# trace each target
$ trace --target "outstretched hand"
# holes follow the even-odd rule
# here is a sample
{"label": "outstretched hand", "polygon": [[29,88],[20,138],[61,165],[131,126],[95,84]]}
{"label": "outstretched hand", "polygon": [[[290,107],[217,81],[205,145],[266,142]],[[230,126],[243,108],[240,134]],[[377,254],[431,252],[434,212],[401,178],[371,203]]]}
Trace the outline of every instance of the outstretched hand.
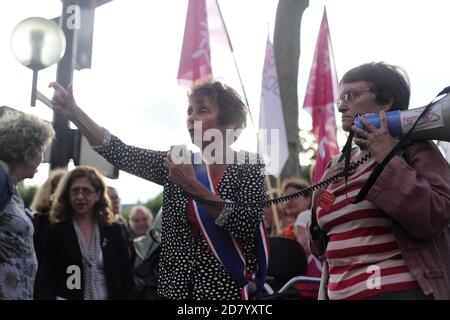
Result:
{"label": "outstretched hand", "polygon": [[48,86],[54,89],[54,94],[51,101],[52,109],[57,113],[65,117],[66,118],[70,119],[73,114],[74,110],[77,106],[73,94],[73,88],[71,83],[68,87],[67,90],[58,83],[56,82],[51,82]]}

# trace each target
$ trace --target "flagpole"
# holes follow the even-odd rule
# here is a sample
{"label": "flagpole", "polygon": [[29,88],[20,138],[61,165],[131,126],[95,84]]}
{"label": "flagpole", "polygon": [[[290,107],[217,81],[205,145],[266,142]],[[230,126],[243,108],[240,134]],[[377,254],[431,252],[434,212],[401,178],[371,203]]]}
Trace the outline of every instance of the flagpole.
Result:
{"label": "flagpole", "polygon": [[244,97],[248,110],[251,122],[254,127],[256,127],[255,126],[252,115],[247,97],[243,83],[240,73],[235,57],[233,50],[232,52],[233,60],[236,68],[240,83],[243,93]]}
{"label": "flagpole", "polygon": [[248,100],[246,93],[241,76],[235,57],[234,52],[226,25],[225,24],[221,10],[219,5],[218,0],[215,0],[218,10],[220,16],[224,27],[228,42],[232,55],[235,67],[237,71],[237,74],[239,79],[243,94],[249,114],[252,125],[255,127],[255,123],[254,123]]}
{"label": "flagpole", "polygon": [[[273,218],[275,225],[276,236],[280,235],[282,232],[282,231],[278,214],[278,211],[276,206],[273,202],[271,205],[271,206],[273,214]],[[272,188],[270,180],[269,175],[265,175],[266,184],[267,186],[267,190],[269,191],[270,199],[272,199],[276,197],[276,196],[277,195],[273,196],[272,191],[273,188]]]}
{"label": "flagpole", "polygon": [[[280,176],[276,176],[276,188],[278,195],[276,195],[280,197],[282,193],[281,188],[281,180]],[[279,227],[279,231],[278,235],[281,235],[282,233],[282,227],[280,223]]]}

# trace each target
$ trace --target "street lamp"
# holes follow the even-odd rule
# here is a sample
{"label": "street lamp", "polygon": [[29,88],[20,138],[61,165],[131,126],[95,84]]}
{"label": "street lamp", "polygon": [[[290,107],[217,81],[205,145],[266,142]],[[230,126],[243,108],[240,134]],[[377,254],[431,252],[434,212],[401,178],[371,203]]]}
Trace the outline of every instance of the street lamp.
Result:
{"label": "street lamp", "polygon": [[[55,22],[42,18],[36,17],[25,19],[16,26],[11,36],[11,47],[14,55],[19,62],[33,71],[33,80],[31,106],[35,106],[36,98],[51,108],[51,101],[36,89],[37,85],[37,72],[57,62],[56,82],[65,88],[73,81],[73,74],[74,68],[81,69],[90,68],[90,64],[92,49],[92,41],[95,9],[112,0],[62,0],[62,14],[58,18],[61,28]],[[117,178],[119,170],[92,150],[86,138],[81,135],[79,130],[70,128],[68,119],[54,112],[53,117],[53,127],[55,131],[55,138],[47,152],[46,158],[50,163],[51,170],[58,168],[66,168],[71,158],[75,165],[87,165],[95,167],[106,176],[112,178]]]}
{"label": "street lamp", "polygon": [[48,67],[59,61],[63,57],[66,46],[66,39],[64,33],[55,22],[41,17],[32,17],[24,20],[17,25],[14,29],[11,36],[11,49],[16,59],[23,65],[29,68],[33,71],[33,80],[32,87],[31,106],[35,106],[37,89],[37,79],[38,71]]}

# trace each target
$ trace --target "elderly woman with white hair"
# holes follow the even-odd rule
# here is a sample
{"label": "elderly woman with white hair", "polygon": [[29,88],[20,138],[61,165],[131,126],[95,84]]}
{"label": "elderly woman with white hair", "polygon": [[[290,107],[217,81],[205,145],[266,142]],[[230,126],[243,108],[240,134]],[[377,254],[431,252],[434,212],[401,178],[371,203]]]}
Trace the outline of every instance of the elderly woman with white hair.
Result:
{"label": "elderly woman with white hair", "polygon": [[33,235],[34,231],[32,222],[25,212],[24,204],[18,189],[18,185],[22,180],[33,177],[42,161],[44,151],[49,144],[54,135],[54,131],[51,125],[46,123],[35,116],[16,111],[3,106],[0,110],[0,182],[0,210],[0,300],[19,300],[32,299],[34,282],[37,266],[37,261],[33,244]]}
{"label": "elderly woman with white hair", "polygon": [[136,205],[131,208],[129,216],[129,222],[130,228],[135,238],[146,235],[153,221],[153,216],[151,210],[146,207],[142,205]]}

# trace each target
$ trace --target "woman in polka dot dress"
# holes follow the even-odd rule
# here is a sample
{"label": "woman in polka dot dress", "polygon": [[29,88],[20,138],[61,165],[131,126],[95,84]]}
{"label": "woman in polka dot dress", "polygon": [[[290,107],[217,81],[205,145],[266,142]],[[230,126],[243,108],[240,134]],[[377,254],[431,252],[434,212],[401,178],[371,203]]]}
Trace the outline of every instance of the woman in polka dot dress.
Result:
{"label": "woman in polka dot dress", "polygon": [[[159,268],[158,293],[164,299],[247,299],[245,292],[256,293],[255,274],[260,283],[264,283],[267,263],[267,251],[261,255],[258,247],[266,248],[264,236],[260,237],[263,206],[253,207],[241,205],[226,209],[204,204],[199,205],[189,197],[187,193],[194,197],[208,200],[241,203],[265,200],[264,174],[264,165],[258,156],[247,152],[234,152],[230,147],[246,123],[246,107],[233,89],[218,82],[210,82],[194,87],[189,94],[189,104],[187,112],[187,127],[192,140],[203,151],[201,161],[206,169],[209,187],[199,181],[192,164],[181,161],[170,152],[149,150],[127,145],[91,120],[76,104],[70,87],[66,90],[56,83],[49,84],[55,89],[52,101],[53,109],[74,123],[87,138],[96,151],[120,169],[164,186],[162,229],[162,248]],[[232,240],[232,244],[224,246],[222,242],[214,246],[215,231],[209,231],[199,217],[201,210],[205,210],[208,219],[214,221],[212,229],[224,234]],[[243,262],[243,271],[236,275],[235,268],[226,263],[227,255],[237,250]],[[222,146],[217,140],[220,135],[226,138]],[[215,134],[215,139],[202,139]],[[215,151],[207,155],[211,148]]]}

